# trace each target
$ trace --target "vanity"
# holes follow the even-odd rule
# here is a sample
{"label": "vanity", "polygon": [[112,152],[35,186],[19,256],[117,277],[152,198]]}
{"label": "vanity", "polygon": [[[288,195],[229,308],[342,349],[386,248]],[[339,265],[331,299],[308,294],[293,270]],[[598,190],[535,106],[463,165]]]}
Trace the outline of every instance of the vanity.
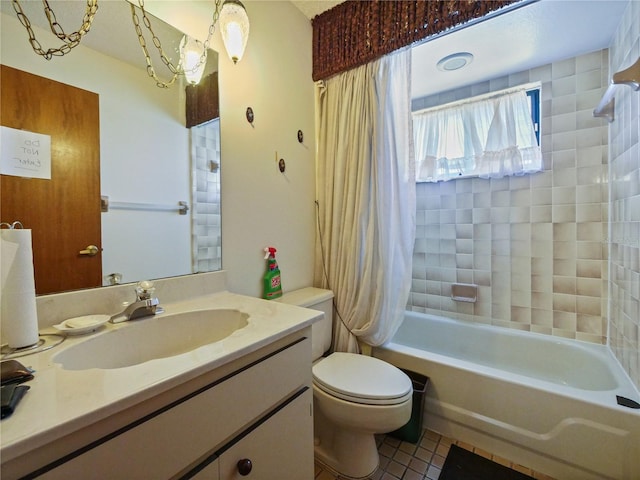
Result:
{"label": "vanity", "polygon": [[[59,479],[81,478],[104,479],[237,479],[241,478],[298,480],[313,479],[313,436],[311,370],[311,326],[323,313],[293,306],[220,291],[163,304],[163,314],[119,324],[108,323],[90,335],[69,336],[61,344],[43,352],[18,358],[23,364],[33,368],[35,378],[26,384],[31,387],[12,416],[1,422],[1,475],[4,480],[24,478]],[[127,343],[127,329],[147,328],[143,322],[149,322],[150,342],[166,342],[154,322],[177,322],[198,311],[205,320],[207,311],[239,312],[244,320],[224,334],[224,338],[183,352],[149,360],[129,355],[144,341],[134,335],[135,341]],[[110,355],[123,357],[123,361],[84,368],[81,355],[70,355],[74,351],[93,350],[95,357]],[[96,348],[113,340],[114,349]],[[212,329],[216,328],[217,316],[210,319]]]}

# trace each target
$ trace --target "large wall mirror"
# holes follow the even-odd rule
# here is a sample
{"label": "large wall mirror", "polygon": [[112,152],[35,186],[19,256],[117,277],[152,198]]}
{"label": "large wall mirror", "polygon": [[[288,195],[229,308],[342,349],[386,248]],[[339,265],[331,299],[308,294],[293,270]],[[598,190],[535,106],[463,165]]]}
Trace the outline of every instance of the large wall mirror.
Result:
{"label": "large wall mirror", "polygon": [[[11,68],[32,76],[27,83],[44,79],[96,95],[99,177],[87,173],[70,183],[72,153],[87,147],[82,138],[75,138],[76,144],[62,144],[57,128],[64,126],[75,116],[62,96],[72,95],[36,86],[26,97],[27,84],[16,83],[9,89],[8,76],[2,79],[3,100],[14,98],[18,121],[30,113],[42,120],[42,109],[49,110],[51,129],[40,124],[38,133],[52,136],[52,180],[2,177],[3,202],[0,206],[0,222],[19,221],[32,230],[37,294],[47,293],[217,270],[221,269],[220,174],[220,148],[219,117],[192,128],[185,128],[186,88],[190,88],[181,76],[171,88],[159,88],[147,72],[147,66],[133,22],[129,2],[122,0],[100,2],[92,27],[79,46],[66,55],[48,61],[32,52],[26,29],[19,22],[11,2],[2,0],[1,24],[3,69]],[[38,196],[41,188],[48,188],[55,179],[64,180],[62,197],[73,199],[83,198],[91,181],[99,182],[98,193],[85,200],[97,211],[98,238],[83,238],[81,233],[88,229],[88,220],[74,209]],[[41,2],[21,1],[21,6],[31,22],[38,41],[46,48],[61,44],[49,33]],[[68,33],[80,27],[86,2],[57,1],[51,3],[58,21]],[[177,63],[177,49],[183,34],[153,16],[147,14],[165,53]],[[141,11],[136,7],[152,63],[161,79],[168,80],[170,75],[158,55],[150,33],[144,28]],[[99,279],[80,285],[75,278],[77,272],[96,260],[100,265]],[[217,52],[209,50],[205,76],[217,76]],[[46,249],[67,258],[72,262],[63,266],[40,253]],[[18,217],[7,211],[9,203],[28,206]],[[57,279],[39,288],[38,273],[47,271],[46,279]],[[69,232],[80,234],[70,248],[63,237]],[[32,216],[35,205],[47,204],[44,216]],[[87,255],[86,250],[91,244],[99,247],[98,255]],[[84,164],[87,157],[80,156],[79,162]],[[91,107],[75,107],[77,112]],[[9,186],[10,182],[21,182],[18,186]],[[7,126],[4,114],[1,125]]]}

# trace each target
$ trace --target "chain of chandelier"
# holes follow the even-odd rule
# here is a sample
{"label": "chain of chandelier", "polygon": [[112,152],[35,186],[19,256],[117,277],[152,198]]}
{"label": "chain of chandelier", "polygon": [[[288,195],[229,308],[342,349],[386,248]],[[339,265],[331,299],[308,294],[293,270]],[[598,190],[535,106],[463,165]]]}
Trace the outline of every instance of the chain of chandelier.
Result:
{"label": "chain of chandelier", "polygon": [[[234,65],[241,59],[248,39],[249,23],[245,8],[239,0],[215,0],[215,7],[206,40],[202,42],[187,35],[183,36],[179,49],[180,59],[177,65],[173,63],[163,48],[160,40],[153,29],[151,21],[145,9],[144,0],[138,0],[138,5],[142,18],[142,23],[133,3],[130,3],[132,20],[146,63],[147,74],[153,79],[159,88],[167,88],[174,84],[179,76],[184,76],[189,84],[195,85],[200,81],[206,65],[207,53],[216,26],[219,22],[224,45]],[[13,7],[19,20],[27,31],[30,44],[35,53],[48,60],[58,56],[63,56],[79,45],[82,39],[90,30],[98,9],[98,0],[86,0],[85,13],[80,28],[68,35],[58,21],[48,0],[42,0],[45,15],[48,21],[50,29],[54,36],[62,42],[60,46],[44,49],[37,39],[31,23],[21,6],[19,0],[12,0]],[[171,74],[170,80],[162,80],[157,74],[145,39],[143,27],[150,33],[154,45],[162,62]]]}

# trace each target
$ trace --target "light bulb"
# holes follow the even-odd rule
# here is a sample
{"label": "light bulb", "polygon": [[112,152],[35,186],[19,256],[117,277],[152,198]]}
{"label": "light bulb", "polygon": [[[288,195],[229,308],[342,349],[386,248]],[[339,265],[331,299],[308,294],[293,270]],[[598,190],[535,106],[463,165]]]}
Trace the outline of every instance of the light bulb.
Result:
{"label": "light bulb", "polygon": [[228,54],[232,61],[236,63],[242,58],[247,42],[250,28],[249,21],[245,8],[239,0],[225,0],[220,15],[220,26],[224,44]]}
{"label": "light bulb", "polygon": [[188,82],[193,85],[198,84],[201,79],[205,69],[207,53],[202,42],[186,35],[184,35],[180,44],[180,52],[182,69]]}

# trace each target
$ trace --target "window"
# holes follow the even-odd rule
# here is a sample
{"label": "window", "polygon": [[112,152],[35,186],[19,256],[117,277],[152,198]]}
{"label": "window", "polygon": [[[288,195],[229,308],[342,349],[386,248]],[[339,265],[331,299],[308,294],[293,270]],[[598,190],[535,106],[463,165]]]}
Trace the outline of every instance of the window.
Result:
{"label": "window", "polygon": [[529,100],[530,104],[532,122],[538,145],[540,145],[540,87],[538,86],[537,88],[526,90],[526,94]]}
{"label": "window", "polygon": [[521,175],[542,170],[542,157],[539,145],[539,88],[521,87],[494,93],[413,113],[417,182],[435,182],[473,176],[485,178],[497,178],[509,175]]}

